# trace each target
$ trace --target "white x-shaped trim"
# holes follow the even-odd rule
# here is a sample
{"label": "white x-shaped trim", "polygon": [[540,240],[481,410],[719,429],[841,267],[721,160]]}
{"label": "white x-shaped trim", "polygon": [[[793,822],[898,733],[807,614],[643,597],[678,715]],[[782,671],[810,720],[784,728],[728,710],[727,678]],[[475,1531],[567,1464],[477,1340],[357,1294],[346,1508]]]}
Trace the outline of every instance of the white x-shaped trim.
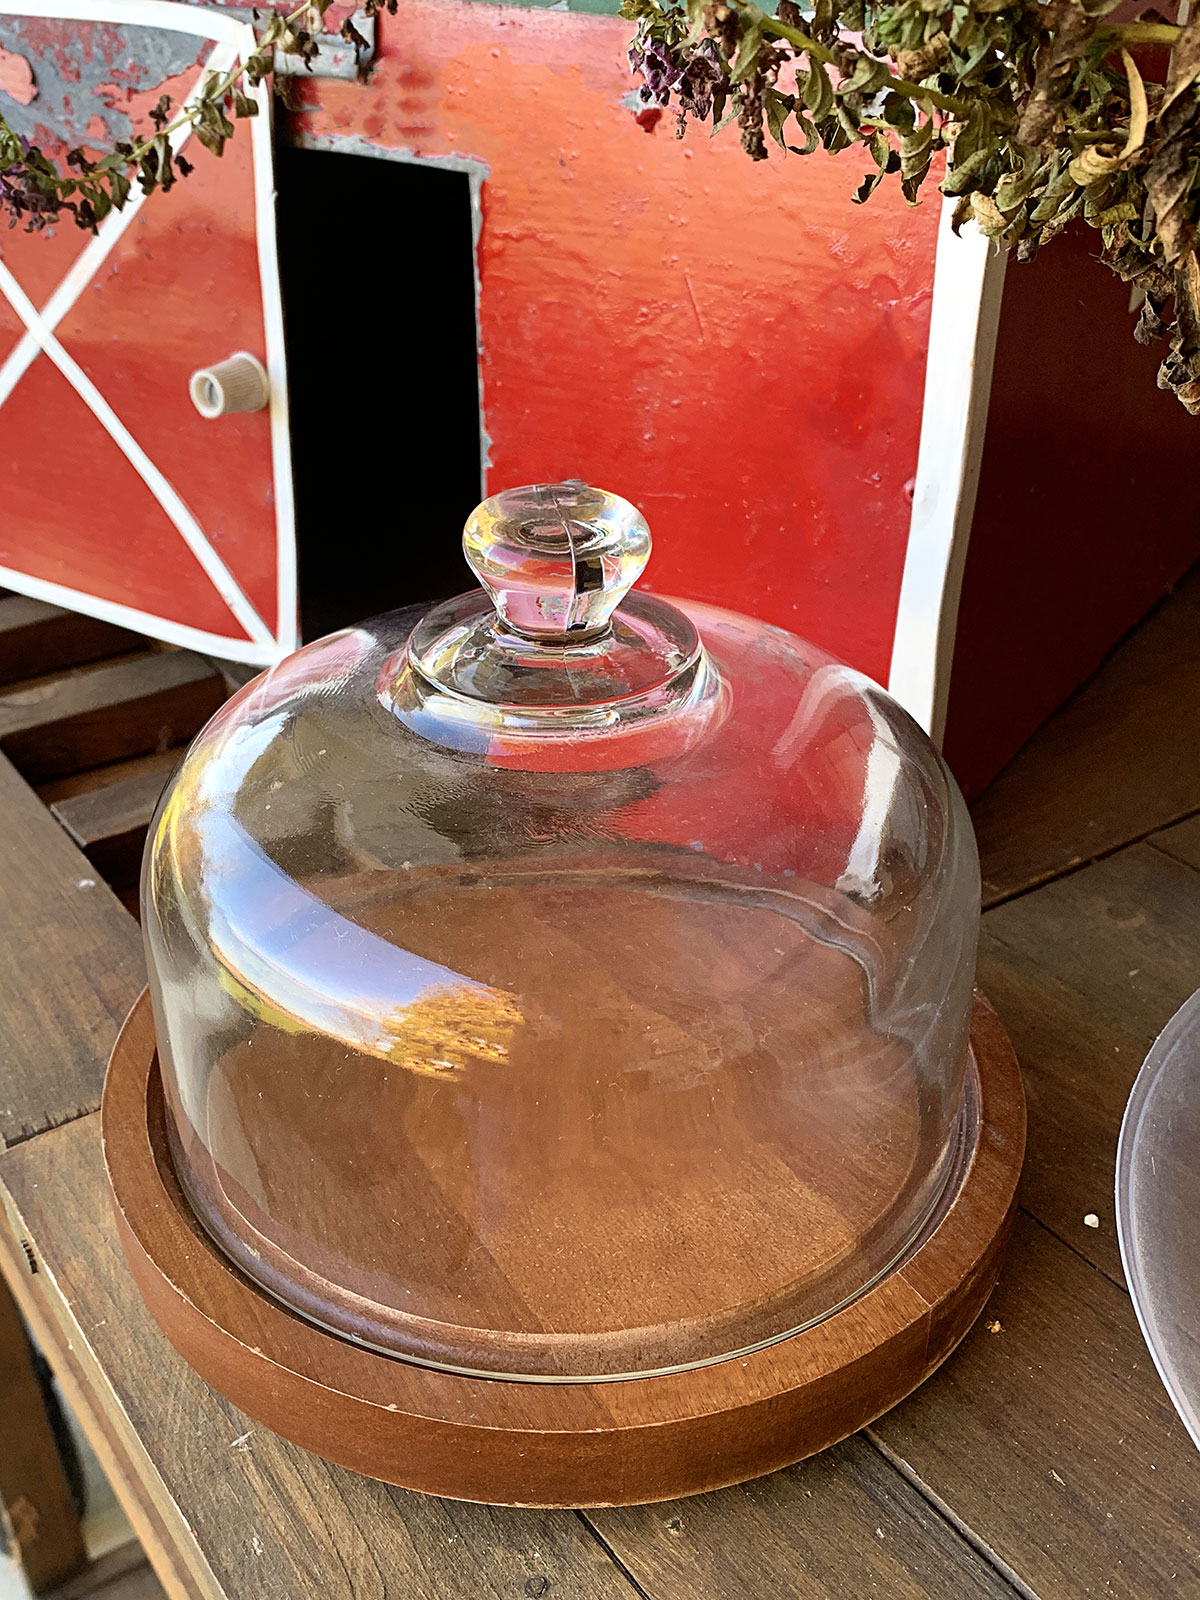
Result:
{"label": "white x-shaped trim", "polygon": [[[270,663],[296,646],[296,576],[284,348],[275,248],[270,108],[264,85],[249,91],[257,98],[261,113],[252,121],[257,237],[268,369],[271,385],[270,420],[275,486],[279,629],[274,634],[258,613],[173,485],[145,452],[92,381],[56,338],[54,332],[136,217],[146,196],[136,187],[122,211],[110,213],[39,311],[1,260],[0,288],[27,330],[0,368],[0,406],[5,403],[33,361],[43,352],[69,382],[121,450],[188,545],[248,638],[245,642],[219,636],[0,567],[0,581],[27,593],[84,610],[170,640],[254,663]],[[251,27],[232,17],[165,0],[76,0],[5,2],[5,14],[154,26],[215,39],[217,44],[200,69],[187,103],[194,102],[207,71],[222,73],[256,47]],[[192,131],[185,127],[171,137],[176,152]]]}

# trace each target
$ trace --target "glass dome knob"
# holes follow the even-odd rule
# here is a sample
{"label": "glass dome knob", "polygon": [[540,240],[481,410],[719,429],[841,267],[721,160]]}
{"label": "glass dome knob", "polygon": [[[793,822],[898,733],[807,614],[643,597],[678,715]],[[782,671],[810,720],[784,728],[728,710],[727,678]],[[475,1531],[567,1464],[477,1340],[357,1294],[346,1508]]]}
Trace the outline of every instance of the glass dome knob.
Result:
{"label": "glass dome knob", "polygon": [[652,546],[648,524],[635,507],[626,500],[576,481],[515,488],[485,500],[472,514],[465,526],[463,543],[467,561],[492,600],[503,626],[524,637],[545,642],[578,642],[605,632],[614,610],[643,571]]}

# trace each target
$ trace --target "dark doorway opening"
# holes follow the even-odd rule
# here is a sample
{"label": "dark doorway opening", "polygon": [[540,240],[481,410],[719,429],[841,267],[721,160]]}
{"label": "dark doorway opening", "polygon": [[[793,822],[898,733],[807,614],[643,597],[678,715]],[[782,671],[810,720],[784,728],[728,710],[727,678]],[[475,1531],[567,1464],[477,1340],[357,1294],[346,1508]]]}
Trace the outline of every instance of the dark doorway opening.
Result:
{"label": "dark doorway opening", "polygon": [[470,177],[465,173],[423,164],[325,150],[279,147],[276,155],[279,257],[288,361],[302,634],[307,640],[391,608],[459,593],[473,582],[461,556],[462,524],[481,494],[481,441]]}

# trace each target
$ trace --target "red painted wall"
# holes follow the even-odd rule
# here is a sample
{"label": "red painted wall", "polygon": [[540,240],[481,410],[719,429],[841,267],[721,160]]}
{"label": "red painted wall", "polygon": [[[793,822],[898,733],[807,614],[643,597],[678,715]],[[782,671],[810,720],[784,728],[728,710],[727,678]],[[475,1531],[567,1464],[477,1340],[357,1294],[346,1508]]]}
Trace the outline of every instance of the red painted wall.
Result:
{"label": "red painted wall", "polygon": [[[666,117],[648,134],[634,120],[625,54],[631,26],[615,18],[430,0],[407,0],[397,15],[381,17],[380,59],[368,86],[325,80],[304,85],[314,107],[299,122],[307,132],[363,137],[374,147],[428,157],[467,157],[486,164],[479,256],[484,423],[490,439],[490,487],[575,475],[620,492],[645,509],[657,542],[648,585],[749,612],[798,631],[886,681],[916,467],[938,204],[934,195],[914,210],[886,187],[863,209],[849,202],[862,166],[855,156],[746,160],[731,129],[714,141],[692,130],[681,148]],[[420,218],[397,218],[396,249],[420,249]],[[380,267],[379,314],[420,319],[420,308],[388,304],[384,263]]]}

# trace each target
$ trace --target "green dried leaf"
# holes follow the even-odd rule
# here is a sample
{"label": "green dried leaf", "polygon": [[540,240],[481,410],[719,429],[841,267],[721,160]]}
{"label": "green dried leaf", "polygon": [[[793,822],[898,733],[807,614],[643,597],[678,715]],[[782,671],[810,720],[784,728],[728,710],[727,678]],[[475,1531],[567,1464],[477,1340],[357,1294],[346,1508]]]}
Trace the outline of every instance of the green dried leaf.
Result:
{"label": "green dried leaf", "polygon": [[1030,197],[1044,173],[1044,169],[1035,151],[1024,154],[1022,164],[1018,170],[1005,174],[997,184],[994,197],[999,208],[1006,213],[1014,210]]}
{"label": "green dried leaf", "polygon": [[805,138],[805,143],[803,147],[788,146],[793,153],[801,155],[809,155],[817,148],[820,142],[818,131],[811,121],[797,109],[794,113],[795,120]]}
{"label": "green dried leaf", "polygon": [[952,169],[942,185],[942,190],[946,195],[955,196],[961,195],[974,186],[990,158],[990,152],[986,149],[979,149],[962,161],[958,160],[958,148],[956,145]]}
{"label": "green dried leaf", "polygon": [[881,169],[865,176],[852,197],[853,202],[857,204],[863,204],[870,196],[882,181],[884,175]]}
{"label": "green dried leaf", "polygon": [[764,90],[763,99],[764,116],[767,129],[771,137],[786,154],[788,147],[783,133],[791,108],[773,88],[769,87]]}
{"label": "green dried leaf", "polygon": [[1036,205],[1030,213],[1030,220],[1035,224],[1047,222],[1055,215],[1065,198],[1074,191],[1075,184],[1066,168],[1054,171]]}
{"label": "green dried leaf", "polygon": [[837,92],[839,96],[858,94],[870,97],[890,81],[891,75],[887,64],[860,53],[857,59],[854,70],[850,77],[840,84]]}
{"label": "green dried leaf", "polygon": [[1125,200],[1098,213],[1093,220],[1100,226],[1108,226],[1121,222],[1132,222],[1137,220],[1139,215],[1138,208],[1130,202]]}
{"label": "green dried leaf", "polygon": [[222,156],[225,142],[225,136],[202,123],[198,123],[195,131],[196,137],[203,147],[216,156]]}
{"label": "green dried leaf", "polygon": [[883,115],[886,122],[902,134],[911,134],[916,126],[916,112],[912,102],[898,94],[892,93],[886,97],[883,107]]}
{"label": "green dried leaf", "polygon": [[817,61],[810,61],[809,71],[802,78],[801,91],[805,106],[819,124],[834,109],[835,99],[833,88],[824,64]]}
{"label": "green dried leaf", "polygon": [[738,120],[739,112],[738,108],[735,104],[729,111],[718,120],[714,120],[712,132],[713,137]]}
{"label": "green dried leaf", "polygon": [[754,71],[764,43],[764,38],[761,23],[749,25],[741,35],[737,50],[730,65],[729,80],[732,84],[737,84],[746,80]]}

